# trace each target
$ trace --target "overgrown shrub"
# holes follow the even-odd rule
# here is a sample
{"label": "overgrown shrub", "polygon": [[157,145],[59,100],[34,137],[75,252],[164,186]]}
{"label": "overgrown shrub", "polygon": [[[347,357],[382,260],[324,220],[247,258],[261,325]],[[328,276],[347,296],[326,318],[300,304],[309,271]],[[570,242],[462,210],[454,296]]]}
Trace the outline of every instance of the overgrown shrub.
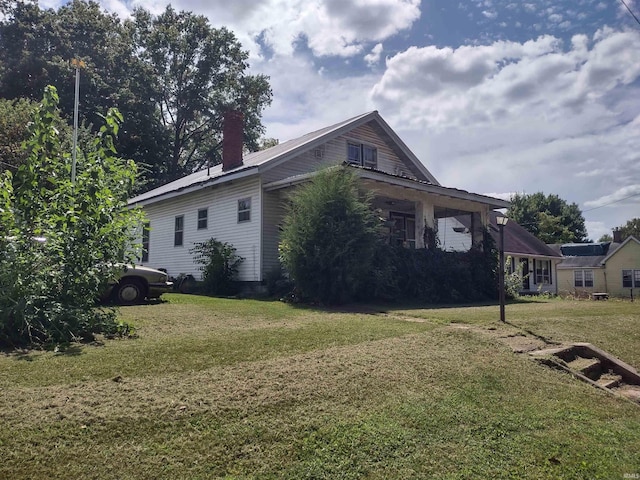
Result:
{"label": "overgrown shrub", "polygon": [[236,293],[237,287],[234,281],[234,278],[238,271],[239,266],[244,259],[236,254],[236,249],[230,244],[221,242],[213,238],[203,242],[195,243],[189,253],[194,254],[194,261],[200,265],[199,269],[203,272],[203,279],[202,286],[204,293],[215,295],[228,295]]}
{"label": "overgrown shrub", "polygon": [[71,155],[62,151],[55,120],[57,116],[58,95],[54,87],[49,86],[29,128],[30,139],[26,143],[27,157],[15,174],[5,170],[0,180],[0,346],[15,346],[29,344],[63,343],[82,338],[90,338],[93,333],[117,331],[114,308],[96,308],[95,303],[117,268],[116,263],[129,260],[125,255],[126,247],[134,242],[135,228],[141,221],[140,211],[127,209],[126,201],[132,189],[136,176],[135,163],[118,158],[113,145],[122,117],[116,110],[110,110],[98,135],[79,152],[76,181],[71,181]]}
{"label": "overgrown shrub", "polygon": [[372,273],[361,295],[362,298],[375,298],[383,300],[410,300],[429,303],[457,303],[492,299],[497,297],[496,268],[492,261],[496,254],[490,245],[479,246],[467,252],[448,252],[438,249],[410,249],[388,244],[378,245]]}
{"label": "overgrown shrub", "polygon": [[380,222],[370,206],[371,197],[359,192],[357,178],[347,167],[335,167],[318,172],[312,181],[300,187],[291,195],[287,213],[284,218],[280,247],[280,259],[295,285],[296,293],[302,300],[327,304],[342,303],[353,299],[361,289],[370,273]]}
{"label": "overgrown shrub", "polygon": [[267,295],[271,297],[282,297],[292,292],[294,285],[290,278],[287,277],[281,266],[278,266],[267,272],[264,278],[267,289]]}

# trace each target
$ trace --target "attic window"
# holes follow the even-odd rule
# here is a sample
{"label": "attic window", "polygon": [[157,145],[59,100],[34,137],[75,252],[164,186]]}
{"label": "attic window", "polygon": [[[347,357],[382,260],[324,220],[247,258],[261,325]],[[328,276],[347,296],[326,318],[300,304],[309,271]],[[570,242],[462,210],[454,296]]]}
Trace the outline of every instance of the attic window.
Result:
{"label": "attic window", "polygon": [[374,169],[377,168],[377,151],[375,147],[359,143],[349,142],[348,143],[347,161],[352,164]]}

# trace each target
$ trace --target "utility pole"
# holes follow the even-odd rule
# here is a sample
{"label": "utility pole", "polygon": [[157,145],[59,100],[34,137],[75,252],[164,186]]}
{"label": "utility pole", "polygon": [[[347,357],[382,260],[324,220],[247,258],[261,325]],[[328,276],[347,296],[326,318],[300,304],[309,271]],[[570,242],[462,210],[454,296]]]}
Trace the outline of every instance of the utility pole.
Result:
{"label": "utility pole", "polygon": [[77,144],[78,128],[78,120],[79,98],[80,74],[80,69],[85,67],[85,63],[81,60],[73,58],[70,63],[75,67],[75,89],[73,130],[72,163],[71,180],[75,185],[76,173]]}

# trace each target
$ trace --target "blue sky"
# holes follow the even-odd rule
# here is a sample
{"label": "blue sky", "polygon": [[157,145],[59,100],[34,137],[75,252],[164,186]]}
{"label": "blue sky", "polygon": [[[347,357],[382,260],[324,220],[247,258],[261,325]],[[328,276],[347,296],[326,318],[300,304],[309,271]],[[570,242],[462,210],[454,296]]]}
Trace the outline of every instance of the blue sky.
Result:
{"label": "blue sky", "polygon": [[[213,25],[230,27],[250,52],[252,71],[270,75],[275,99],[263,117],[268,135],[283,141],[370,110],[377,110],[443,185],[506,198],[513,192],[557,194],[582,208],[592,240],[634,217],[640,217],[640,27],[619,0],[351,0],[180,0],[173,3],[174,8],[207,15]],[[104,8],[125,17],[134,6],[142,6],[158,14],[167,4],[157,0],[100,0]],[[630,8],[640,17],[640,0],[626,0]],[[41,5],[55,7],[60,0],[41,0]]]}

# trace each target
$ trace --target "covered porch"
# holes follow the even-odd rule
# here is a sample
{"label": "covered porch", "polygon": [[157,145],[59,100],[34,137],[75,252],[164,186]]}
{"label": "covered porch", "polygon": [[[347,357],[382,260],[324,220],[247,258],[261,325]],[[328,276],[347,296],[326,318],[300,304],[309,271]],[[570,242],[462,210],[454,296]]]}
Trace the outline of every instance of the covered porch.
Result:
{"label": "covered porch", "polygon": [[[509,207],[509,202],[499,199],[457,189],[449,188],[374,171],[361,169],[358,173],[362,180],[363,186],[374,194],[373,205],[386,220],[385,225],[389,230],[389,238],[390,242],[410,248],[433,248],[437,246],[446,249],[443,240],[453,238],[467,250],[482,242],[484,229],[489,225],[490,219],[489,213],[495,209]],[[462,217],[469,219],[462,225],[458,220]]]}

